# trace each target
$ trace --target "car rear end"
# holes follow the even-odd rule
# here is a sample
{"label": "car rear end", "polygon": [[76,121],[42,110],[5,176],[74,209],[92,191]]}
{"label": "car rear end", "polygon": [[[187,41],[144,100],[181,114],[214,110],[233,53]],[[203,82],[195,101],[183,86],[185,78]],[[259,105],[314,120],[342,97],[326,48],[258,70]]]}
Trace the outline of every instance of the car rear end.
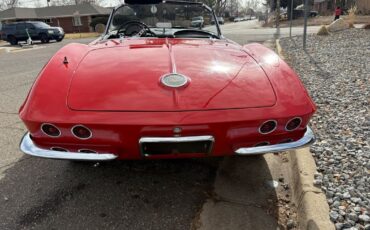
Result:
{"label": "car rear end", "polygon": [[[229,110],[201,112],[167,113],[162,112],[154,113],[106,112],[87,112],[65,111],[65,115],[69,113],[68,117],[75,117],[66,121],[51,120],[47,118],[37,121],[21,116],[31,134],[26,134],[22,150],[31,155],[36,155],[51,158],[58,158],[58,153],[66,159],[74,159],[81,154],[89,154],[87,158],[83,158],[79,160],[100,160],[102,156],[112,159],[140,159],[173,158],[208,157],[231,155],[250,155],[281,151],[305,146],[312,143],[314,139],[312,132],[307,126],[313,111],[298,116],[294,114],[278,115],[278,106],[267,109],[257,109]],[[89,117],[89,119],[82,119],[82,117]],[[55,153],[48,153],[49,149]]]}
{"label": "car rear end", "polygon": [[47,33],[50,40],[53,40],[60,41],[64,39],[65,33],[63,29],[64,28],[58,27],[49,27],[51,28],[47,29]]}
{"label": "car rear end", "polygon": [[[109,45],[115,47],[119,42],[98,43],[96,50],[89,46],[72,44],[58,52],[41,73],[20,111],[20,116],[29,131],[22,141],[21,148],[23,152],[36,156],[60,159],[83,160],[140,159],[155,158],[176,158],[260,154],[287,150],[306,146],[314,141],[313,133],[307,125],[316,108],[293,71],[272,52],[258,44],[249,45],[243,48],[224,41],[214,42],[202,42],[202,46],[194,46],[194,39],[190,45],[187,40],[155,39],[157,45],[136,38],[131,40],[126,39],[124,45],[112,49]],[[163,83],[163,76],[174,67],[190,79],[180,88]],[[173,83],[180,79],[175,73]],[[200,57],[196,62],[192,61],[194,56]],[[218,54],[216,61],[211,59]]]}
{"label": "car rear end", "polygon": [[7,24],[2,24],[1,28],[0,29],[0,40],[7,41],[8,41],[7,36],[9,34],[9,30],[10,31],[12,26]]}
{"label": "car rear end", "polygon": [[224,18],[222,17],[217,17],[218,23],[222,25],[224,24]]}

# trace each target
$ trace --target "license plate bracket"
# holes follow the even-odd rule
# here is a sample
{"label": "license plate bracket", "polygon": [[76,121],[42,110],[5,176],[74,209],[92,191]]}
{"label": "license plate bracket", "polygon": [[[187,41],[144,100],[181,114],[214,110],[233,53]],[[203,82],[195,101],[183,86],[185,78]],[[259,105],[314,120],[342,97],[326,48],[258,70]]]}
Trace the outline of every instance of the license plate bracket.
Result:
{"label": "license plate bracket", "polygon": [[212,150],[214,142],[214,138],[211,136],[193,136],[191,137],[149,137],[141,138],[139,142],[141,151],[144,156],[157,155],[180,154],[195,154],[193,153],[209,154]]}

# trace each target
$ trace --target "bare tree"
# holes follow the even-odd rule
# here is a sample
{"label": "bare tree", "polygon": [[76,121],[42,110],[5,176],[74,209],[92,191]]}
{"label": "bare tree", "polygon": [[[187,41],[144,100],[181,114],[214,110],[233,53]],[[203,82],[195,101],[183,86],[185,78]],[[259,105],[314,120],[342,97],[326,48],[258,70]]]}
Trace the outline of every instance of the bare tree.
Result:
{"label": "bare tree", "polygon": [[221,15],[223,15],[226,8],[226,7],[228,0],[216,0],[216,5],[215,10],[216,14]]}
{"label": "bare tree", "polygon": [[46,5],[43,3],[47,1],[39,0],[35,0],[33,4],[36,8],[44,7]]}
{"label": "bare tree", "polygon": [[241,13],[241,8],[239,0],[229,0],[227,3],[226,10],[229,14],[229,16],[234,17],[239,16],[240,11]]}
{"label": "bare tree", "polygon": [[227,7],[227,3],[231,1],[229,0],[202,0],[199,2],[202,2],[211,7],[214,9],[216,14],[221,16],[222,15],[224,14],[225,10]]}
{"label": "bare tree", "polygon": [[248,0],[244,1],[244,7],[248,8],[249,9],[257,10],[257,9],[259,5],[259,1],[257,0]]}
{"label": "bare tree", "polygon": [[18,6],[19,2],[18,0],[1,0],[0,3],[0,10],[4,10],[10,8]]}

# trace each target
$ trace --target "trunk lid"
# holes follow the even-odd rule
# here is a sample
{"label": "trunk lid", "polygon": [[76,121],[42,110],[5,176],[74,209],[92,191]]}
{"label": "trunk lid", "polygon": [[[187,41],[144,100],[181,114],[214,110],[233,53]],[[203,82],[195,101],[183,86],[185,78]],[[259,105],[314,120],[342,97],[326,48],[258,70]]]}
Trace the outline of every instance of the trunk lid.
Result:
{"label": "trunk lid", "polygon": [[[81,62],[73,75],[67,100],[68,106],[74,110],[99,111],[192,111],[222,109],[229,109],[272,106],[276,101],[274,92],[268,78],[258,64],[238,46],[222,41],[217,41],[194,39],[185,40],[175,39],[171,40],[165,39],[129,39],[120,44],[111,41],[103,48],[94,49],[87,54]],[[160,81],[161,77],[174,71],[188,77],[189,83],[186,87],[178,88],[171,88],[163,86]]]}

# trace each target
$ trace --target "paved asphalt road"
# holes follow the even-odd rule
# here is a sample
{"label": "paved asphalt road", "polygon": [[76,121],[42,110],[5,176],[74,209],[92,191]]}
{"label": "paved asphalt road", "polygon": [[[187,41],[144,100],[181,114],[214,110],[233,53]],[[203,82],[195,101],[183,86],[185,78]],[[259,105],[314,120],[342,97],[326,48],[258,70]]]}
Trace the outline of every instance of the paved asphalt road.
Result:
{"label": "paved asphalt road", "polygon": [[[189,229],[206,199],[211,194],[216,173],[219,163],[222,159],[164,160],[152,161],[128,161],[99,164],[90,163],[82,164],[60,161],[40,159],[23,155],[18,149],[18,142],[26,130],[17,115],[18,109],[25,98],[36,76],[48,59],[62,46],[73,41],[65,40],[61,43],[39,44],[43,48],[24,51],[17,51],[6,53],[0,53],[0,143],[2,147],[0,154],[0,229],[114,229]],[[256,193],[255,189],[259,188],[274,170],[266,167],[266,162],[263,157],[252,157],[250,162],[255,170],[261,169],[261,181],[252,174],[243,175],[246,181],[251,181],[248,185],[253,189],[244,196],[261,196],[256,200],[266,200],[265,193]],[[270,30],[264,38],[255,39],[253,35],[244,33],[243,29],[256,27],[256,22],[242,22],[223,26],[225,30],[225,35],[242,43],[249,41],[259,41],[270,38]],[[80,39],[72,42],[79,42],[88,43],[89,39]],[[274,218],[270,216],[268,221],[276,225]],[[253,206],[252,212],[257,207]],[[265,218],[260,218],[262,223]]]}
{"label": "paved asphalt road", "polygon": [[[253,42],[262,42],[268,40],[274,39],[276,32],[276,28],[261,28],[257,20],[253,20],[249,21],[246,21],[234,23],[229,23],[222,26],[222,31],[225,36],[241,44]],[[303,35],[303,27],[292,27],[292,36]],[[289,28],[280,28],[280,37],[289,37]],[[320,26],[311,26],[307,28],[307,33],[309,34],[317,32]]]}

